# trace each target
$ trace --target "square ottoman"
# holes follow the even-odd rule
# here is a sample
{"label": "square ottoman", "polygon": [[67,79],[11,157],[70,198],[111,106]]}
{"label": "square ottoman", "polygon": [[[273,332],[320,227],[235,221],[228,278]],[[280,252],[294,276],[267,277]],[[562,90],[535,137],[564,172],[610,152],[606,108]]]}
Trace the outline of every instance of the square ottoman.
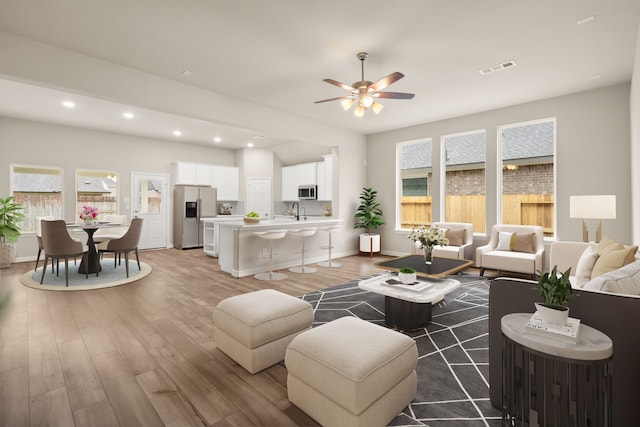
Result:
{"label": "square ottoman", "polygon": [[287,384],[289,400],[323,426],[385,426],[405,408],[415,397],[417,386],[416,368],[418,356],[415,341],[403,334],[354,317],[343,317],[300,334],[289,345],[286,351],[285,362],[288,371]]}
{"label": "square ottoman", "polygon": [[218,348],[251,373],[256,373],[278,363],[283,360],[287,346],[296,335],[310,328],[313,321],[313,313],[312,306],[307,302],[295,297],[270,289],[266,289],[224,299],[218,303],[213,312],[214,332],[215,340]]}

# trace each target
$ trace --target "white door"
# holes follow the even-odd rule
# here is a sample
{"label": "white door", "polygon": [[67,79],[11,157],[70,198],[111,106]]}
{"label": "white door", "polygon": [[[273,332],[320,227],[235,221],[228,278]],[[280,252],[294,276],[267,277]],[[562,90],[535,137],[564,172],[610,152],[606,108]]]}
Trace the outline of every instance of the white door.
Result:
{"label": "white door", "polygon": [[270,210],[271,206],[270,191],[270,177],[247,177],[247,184],[246,212],[256,211],[262,218],[270,218],[271,214]]}
{"label": "white door", "polygon": [[163,174],[142,173],[132,172],[132,203],[131,207],[132,213],[132,218],[136,216],[144,219],[141,239],[139,245],[139,249],[160,248],[167,248],[167,237],[168,219],[167,214],[168,190],[168,176]]}

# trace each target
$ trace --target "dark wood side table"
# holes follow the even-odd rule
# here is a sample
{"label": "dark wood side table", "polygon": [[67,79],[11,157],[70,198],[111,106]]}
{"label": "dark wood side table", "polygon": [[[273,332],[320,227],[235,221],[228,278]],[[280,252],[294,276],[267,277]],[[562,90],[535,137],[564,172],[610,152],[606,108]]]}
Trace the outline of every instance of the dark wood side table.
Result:
{"label": "dark wood side table", "polygon": [[573,343],[553,337],[542,336],[528,332],[524,327],[533,313],[512,313],[504,316],[500,321],[504,342],[503,353],[502,426],[552,426],[556,427],[573,426],[591,426],[612,427],[611,399],[613,343],[605,334],[584,324],[580,325],[577,342]]}

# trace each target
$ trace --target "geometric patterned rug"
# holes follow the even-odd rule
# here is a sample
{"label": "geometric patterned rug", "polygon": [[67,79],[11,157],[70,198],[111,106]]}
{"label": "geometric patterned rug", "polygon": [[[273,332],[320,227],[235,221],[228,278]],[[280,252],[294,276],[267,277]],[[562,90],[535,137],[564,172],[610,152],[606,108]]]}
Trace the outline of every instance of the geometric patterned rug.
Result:
{"label": "geometric patterned rug", "polygon": [[[417,368],[418,384],[416,398],[388,425],[393,426],[465,427],[501,426],[501,412],[489,403],[488,368],[488,300],[490,280],[472,275],[459,274],[452,277],[461,282],[461,286],[447,295],[443,301],[432,308],[432,321],[426,328],[404,333],[416,341],[419,356]],[[359,289],[357,284],[361,279],[304,295],[302,299],[311,303],[314,309],[314,327],[344,316],[355,316],[384,326],[384,296]]]}

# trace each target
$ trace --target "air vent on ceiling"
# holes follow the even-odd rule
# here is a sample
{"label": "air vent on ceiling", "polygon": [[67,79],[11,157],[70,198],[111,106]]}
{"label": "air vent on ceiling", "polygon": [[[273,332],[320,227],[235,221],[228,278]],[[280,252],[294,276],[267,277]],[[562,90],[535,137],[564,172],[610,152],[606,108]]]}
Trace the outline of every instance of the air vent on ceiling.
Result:
{"label": "air vent on ceiling", "polygon": [[515,67],[516,65],[515,61],[511,60],[498,64],[479,70],[479,73],[483,75],[489,74],[494,72],[503,70],[509,68]]}

